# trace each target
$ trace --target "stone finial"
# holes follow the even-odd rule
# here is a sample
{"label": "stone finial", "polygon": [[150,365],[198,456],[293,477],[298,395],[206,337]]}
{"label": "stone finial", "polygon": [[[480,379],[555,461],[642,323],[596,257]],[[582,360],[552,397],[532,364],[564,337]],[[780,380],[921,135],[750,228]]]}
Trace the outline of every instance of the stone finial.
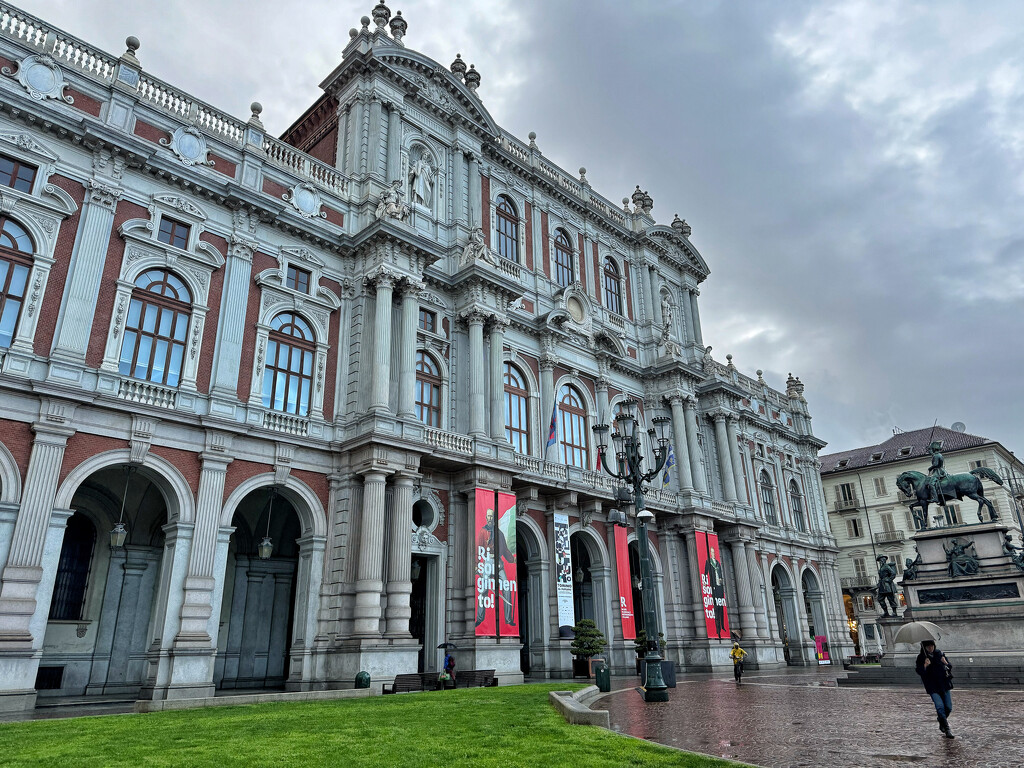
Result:
{"label": "stone finial", "polygon": [[479,73],[475,68],[475,65],[471,65],[465,75],[465,83],[467,87],[470,90],[475,93],[481,82],[481,77]]}
{"label": "stone finial", "polygon": [[580,167],[579,169],[580,183],[587,184],[588,182],[586,178],[586,167]]}
{"label": "stone finial", "polygon": [[402,43],[402,39],[406,33],[408,28],[408,25],[406,21],[402,16],[402,11],[396,11],[396,15],[391,20],[389,25],[393,39],[400,44]]}
{"label": "stone finial", "polygon": [[138,38],[134,36],[128,36],[125,41],[126,47],[126,52],[122,55],[122,59],[125,59],[138,66],[141,66],[135,54],[140,47],[141,44]]}
{"label": "stone finial", "polygon": [[763,377],[763,372],[760,368],[756,370],[757,379],[758,383],[766,387],[766,383]]}
{"label": "stone finial", "polygon": [[372,9],[371,14],[374,22],[381,32],[391,17],[391,10],[384,4],[383,0],[380,0],[376,6]]}
{"label": "stone finial", "polygon": [[361,26],[364,31],[368,31],[368,29],[370,22],[370,18],[366,16],[362,16],[360,20]]}
{"label": "stone finial", "polygon": [[679,233],[681,235],[688,238],[692,234],[692,229],[685,220],[680,218],[676,213],[671,224],[672,229]]}
{"label": "stone finial", "polygon": [[458,79],[462,80],[467,70],[467,67],[465,63],[462,59],[460,53],[457,53],[456,57],[450,66],[450,70],[455,74]]}
{"label": "stone finial", "polygon": [[358,30],[355,28],[350,28],[349,33],[350,39],[355,39],[358,35]]}
{"label": "stone finial", "polygon": [[627,214],[631,212],[629,206],[630,201],[628,197],[622,198],[623,212]]}
{"label": "stone finial", "polygon": [[653,207],[654,202],[652,197],[645,190],[643,193],[643,203],[642,208],[644,213],[648,215],[650,214]]}
{"label": "stone finial", "polygon": [[538,149],[536,142],[537,135],[536,132],[531,131],[528,135],[529,140],[530,144],[529,145],[531,149]]}
{"label": "stone finial", "polygon": [[248,124],[262,128],[263,126],[260,117],[264,107],[259,102],[255,101],[250,104],[251,116]]}
{"label": "stone finial", "polygon": [[638,184],[631,196],[631,199],[635,208],[638,209],[642,209],[644,201],[644,192],[640,188]]}
{"label": "stone finial", "polygon": [[803,399],[804,386],[799,378],[793,376],[792,373],[788,373],[786,392],[788,398]]}
{"label": "stone finial", "polygon": [[731,353],[726,355],[727,363],[727,367],[732,368],[730,369],[735,369],[735,366],[733,362],[733,356]]}

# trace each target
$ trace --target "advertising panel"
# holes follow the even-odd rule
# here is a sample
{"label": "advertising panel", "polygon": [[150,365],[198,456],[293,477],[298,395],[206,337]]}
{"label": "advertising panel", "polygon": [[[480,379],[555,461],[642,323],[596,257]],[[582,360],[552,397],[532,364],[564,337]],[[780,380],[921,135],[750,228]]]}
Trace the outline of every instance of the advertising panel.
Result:
{"label": "advertising panel", "polygon": [[476,547],[475,586],[476,611],[475,616],[475,636],[494,636],[496,631],[495,620],[495,538],[496,526],[494,506],[495,494],[493,490],[478,488],[474,492],[475,506],[474,531]]}
{"label": "advertising panel", "polygon": [[695,531],[697,556],[707,633],[709,638],[730,639],[728,622],[724,570],[721,560],[717,534]]}
{"label": "advertising panel", "polygon": [[619,598],[619,604],[623,634],[624,639],[636,639],[635,623],[633,610],[632,591],[626,530],[623,526],[615,525],[614,530],[615,557]]}
{"label": "advertising panel", "polygon": [[519,606],[517,576],[516,545],[516,498],[514,494],[499,492],[497,496],[498,511],[497,526],[497,558],[498,578],[497,582],[498,604],[498,623],[500,635],[504,637],[515,637],[519,636],[518,619],[518,610]]}
{"label": "advertising panel", "polygon": [[816,635],[815,637],[816,655],[819,665],[827,665],[831,663],[830,658],[828,641],[826,636]]}
{"label": "advertising panel", "polygon": [[568,515],[564,513],[554,513],[555,560],[559,633],[559,638],[570,638],[574,636],[572,629],[575,623],[571,556]]}

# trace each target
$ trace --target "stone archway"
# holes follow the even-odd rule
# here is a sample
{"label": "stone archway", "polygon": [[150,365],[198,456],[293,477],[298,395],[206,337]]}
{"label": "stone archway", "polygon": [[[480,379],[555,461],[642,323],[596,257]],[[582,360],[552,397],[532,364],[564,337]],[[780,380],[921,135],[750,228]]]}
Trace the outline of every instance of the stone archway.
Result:
{"label": "stone archway", "polygon": [[781,643],[787,664],[799,664],[802,660],[802,641],[799,616],[796,604],[796,590],[788,571],[777,563],[771,570],[771,581],[776,619],[776,640]]}
{"label": "stone archway", "polygon": [[[165,493],[169,482],[152,467],[104,461],[98,457],[90,468],[71,475],[60,492],[68,496],[70,512],[54,574],[37,683],[41,699],[56,696],[111,695],[138,696],[150,673],[150,652],[165,613],[170,566],[166,551],[175,547],[176,527],[168,525],[172,507]],[[121,521],[126,529],[123,542],[114,541],[112,529]]]}
{"label": "stone archway", "polygon": [[827,642],[831,642],[826,617],[824,597],[817,575],[808,567],[802,574],[801,583],[803,593],[805,613],[809,626],[809,639],[813,645],[816,636],[824,636]]}
{"label": "stone archway", "polygon": [[516,522],[517,578],[519,629],[521,646],[520,657],[521,672],[528,676],[543,666],[546,637],[544,630],[547,624],[547,614],[543,578],[546,566],[542,545],[542,540],[528,523],[521,520]]}

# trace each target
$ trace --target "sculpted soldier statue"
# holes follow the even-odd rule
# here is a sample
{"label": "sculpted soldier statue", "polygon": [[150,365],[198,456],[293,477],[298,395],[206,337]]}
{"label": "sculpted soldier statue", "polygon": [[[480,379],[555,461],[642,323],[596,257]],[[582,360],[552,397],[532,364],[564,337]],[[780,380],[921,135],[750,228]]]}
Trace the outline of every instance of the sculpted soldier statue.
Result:
{"label": "sculpted soldier statue", "polygon": [[1020,570],[1024,571],[1024,549],[1013,544],[1012,538],[1010,533],[1004,533],[1003,549],[1004,553],[1009,556],[1014,565]]}
{"label": "sculpted soldier statue", "polygon": [[941,442],[936,441],[929,444],[929,450],[932,455],[931,464],[929,468],[929,483],[930,499],[931,503],[942,505],[943,497],[941,490],[941,481],[949,475],[944,469],[944,458],[940,452]]}
{"label": "sculpted soldier statue", "polygon": [[905,568],[903,576],[903,581],[916,580],[918,577],[918,571],[922,561],[922,556],[915,545],[916,559],[905,558]]}
{"label": "sculpted soldier statue", "polygon": [[879,564],[878,571],[878,584],[876,588],[879,604],[883,611],[885,616],[889,616],[886,603],[892,606],[893,616],[898,616],[896,598],[897,590],[895,582],[897,571],[896,566],[888,562],[887,555],[879,555],[875,560]]}

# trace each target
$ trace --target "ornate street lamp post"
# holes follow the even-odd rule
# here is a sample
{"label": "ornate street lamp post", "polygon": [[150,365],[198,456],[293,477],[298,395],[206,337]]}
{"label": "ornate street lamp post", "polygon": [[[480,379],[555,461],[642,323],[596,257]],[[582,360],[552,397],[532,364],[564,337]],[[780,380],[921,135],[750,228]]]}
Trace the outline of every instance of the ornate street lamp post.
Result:
{"label": "ornate street lamp post", "polygon": [[655,427],[648,430],[655,467],[645,472],[642,468],[644,458],[640,450],[642,440],[635,412],[637,401],[622,402],[619,414],[615,418],[618,428],[612,433],[618,470],[614,472],[606,458],[610,427],[606,424],[594,426],[601,463],[608,474],[630,485],[637,516],[637,530],[646,636],[644,701],[649,702],[668,702],[667,688],[662,675],[653,579],[651,573],[650,552],[647,526],[654,516],[644,505],[644,484],[650,482],[663,468],[667,458],[669,441],[665,434],[666,425],[671,421],[665,417],[657,417],[651,420]]}

